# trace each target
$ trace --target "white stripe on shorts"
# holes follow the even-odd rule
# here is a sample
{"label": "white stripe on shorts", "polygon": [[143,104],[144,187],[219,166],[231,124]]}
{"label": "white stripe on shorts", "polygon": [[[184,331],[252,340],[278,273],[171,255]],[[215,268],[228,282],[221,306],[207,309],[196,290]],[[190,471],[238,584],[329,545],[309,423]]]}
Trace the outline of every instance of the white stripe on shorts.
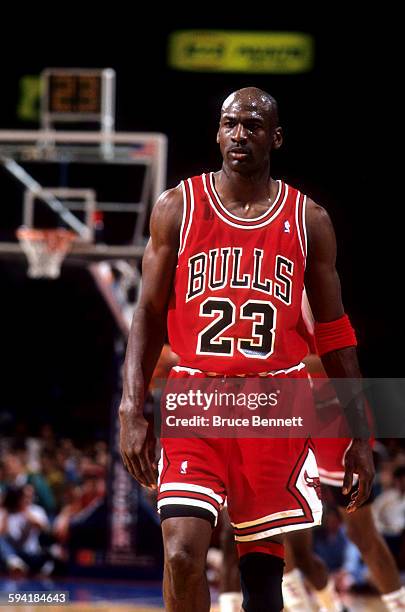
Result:
{"label": "white stripe on shorts", "polygon": [[205,487],[200,485],[196,485],[187,483],[177,482],[164,483],[160,488],[160,492],[175,490],[187,491],[192,492],[201,493],[206,495],[212,498],[222,505],[224,501],[224,498],[217,494],[210,488]]}
{"label": "white stripe on shorts", "polygon": [[244,536],[235,534],[235,540],[238,542],[245,542],[259,540],[273,536],[278,534],[290,532],[291,531],[304,529],[313,527],[321,524],[322,518],[322,510],[317,511],[313,511],[313,516],[314,520],[307,523],[294,523],[280,527],[272,528],[262,532],[257,533]]}

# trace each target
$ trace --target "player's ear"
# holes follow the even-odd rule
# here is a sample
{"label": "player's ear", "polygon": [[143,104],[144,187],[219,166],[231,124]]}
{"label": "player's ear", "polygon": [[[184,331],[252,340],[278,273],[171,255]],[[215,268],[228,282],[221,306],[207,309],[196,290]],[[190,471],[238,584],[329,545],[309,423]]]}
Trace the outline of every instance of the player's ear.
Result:
{"label": "player's ear", "polygon": [[281,127],[278,127],[274,129],[272,137],[272,149],[278,149],[282,146],[283,142],[283,132]]}
{"label": "player's ear", "polygon": [[219,130],[217,131],[216,140],[216,141],[218,145],[220,141],[219,138]]}

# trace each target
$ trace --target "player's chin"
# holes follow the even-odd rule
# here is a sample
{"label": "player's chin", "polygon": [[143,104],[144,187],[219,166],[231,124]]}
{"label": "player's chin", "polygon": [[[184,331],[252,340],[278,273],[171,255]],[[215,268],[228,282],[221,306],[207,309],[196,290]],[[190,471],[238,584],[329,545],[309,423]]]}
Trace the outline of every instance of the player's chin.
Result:
{"label": "player's chin", "polygon": [[254,168],[254,166],[251,159],[245,158],[247,159],[242,159],[238,160],[234,159],[231,160],[229,165],[232,170],[236,172],[238,172],[242,174],[250,173]]}

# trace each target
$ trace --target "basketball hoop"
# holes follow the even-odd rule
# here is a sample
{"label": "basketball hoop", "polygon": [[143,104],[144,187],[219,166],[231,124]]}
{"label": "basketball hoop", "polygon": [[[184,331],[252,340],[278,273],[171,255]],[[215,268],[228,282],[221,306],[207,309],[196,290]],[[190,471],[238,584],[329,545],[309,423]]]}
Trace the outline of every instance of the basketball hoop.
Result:
{"label": "basketball hoop", "polygon": [[59,277],[62,263],[76,236],[74,232],[64,229],[59,228],[51,229],[41,229],[24,227],[20,227],[17,231],[17,237],[26,256],[29,264],[28,275],[31,278],[47,278],[54,279]]}

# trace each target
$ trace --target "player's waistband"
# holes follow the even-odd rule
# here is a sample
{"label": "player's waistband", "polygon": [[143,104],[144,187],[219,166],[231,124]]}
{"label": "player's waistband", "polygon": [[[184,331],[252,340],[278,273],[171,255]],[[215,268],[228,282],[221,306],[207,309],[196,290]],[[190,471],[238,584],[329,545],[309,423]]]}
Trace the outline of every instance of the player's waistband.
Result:
{"label": "player's waistband", "polygon": [[222,373],[210,371],[205,371],[184,365],[178,365],[171,368],[176,372],[186,372],[191,375],[198,374],[202,374],[208,377],[233,378],[242,377],[265,377],[281,375],[285,375],[295,371],[299,371],[305,368],[305,364],[301,361],[300,363],[284,369],[261,372],[247,373]]}

